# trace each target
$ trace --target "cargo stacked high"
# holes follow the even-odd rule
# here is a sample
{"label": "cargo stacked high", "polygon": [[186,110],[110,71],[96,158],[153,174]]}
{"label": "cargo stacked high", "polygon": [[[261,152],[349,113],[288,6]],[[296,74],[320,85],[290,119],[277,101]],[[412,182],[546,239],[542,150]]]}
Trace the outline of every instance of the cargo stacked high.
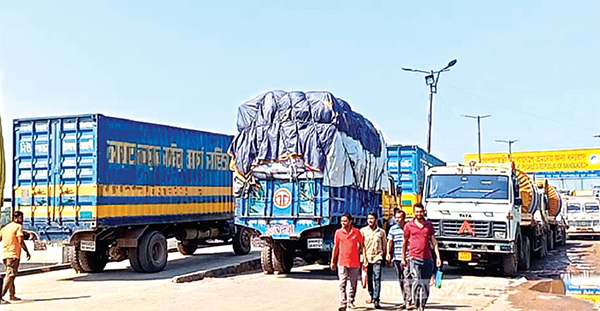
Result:
{"label": "cargo stacked high", "polygon": [[14,121],[13,199],[15,208],[25,212],[24,227],[42,240],[57,241],[69,241],[72,251],[71,262],[76,271],[101,272],[109,260],[119,261],[129,258],[132,268],[139,272],[158,272],[167,264],[167,238],[174,237],[179,240],[178,248],[182,254],[191,254],[208,239],[233,240],[234,251],[239,255],[250,251],[250,235],[233,224],[234,210],[232,191],[232,175],[228,168],[229,157],[226,153],[232,136],[96,115],[80,115],[54,118],[19,119]]}
{"label": "cargo stacked high", "polygon": [[234,172],[234,195],[236,199],[236,223],[254,230],[264,242],[261,259],[264,272],[288,273],[292,267],[294,257],[299,256],[308,262],[328,261],[333,242],[334,231],[339,227],[341,216],[345,213],[352,214],[356,226],[365,226],[368,212],[374,212],[381,216],[381,190],[389,186],[386,171],[386,146],[382,135],[371,122],[352,110],[348,103],[327,92],[292,92],[274,91],[265,93],[241,105],[238,111],[238,133],[235,137],[229,150],[233,158],[231,167]]}

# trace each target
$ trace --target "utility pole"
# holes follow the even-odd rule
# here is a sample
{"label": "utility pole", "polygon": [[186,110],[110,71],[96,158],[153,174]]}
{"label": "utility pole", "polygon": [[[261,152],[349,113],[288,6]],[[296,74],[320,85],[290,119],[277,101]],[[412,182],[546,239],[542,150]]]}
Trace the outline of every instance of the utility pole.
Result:
{"label": "utility pole", "polygon": [[509,144],[508,145],[509,153],[509,160],[512,160],[512,147],[511,149],[512,144],[518,141],[519,140],[496,140],[496,142],[505,143]]}
{"label": "utility pole", "polygon": [[430,87],[429,100],[428,128],[427,143],[427,152],[431,154],[431,147],[432,125],[433,101],[433,94],[437,93],[437,85],[439,78],[441,72],[449,71],[449,68],[455,65],[457,61],[456,58],[448,63],[445,67],[440,70],[436,71],[432,70],[428,71],[416,69],[406,68],[403,67],[402,70],[407,71],[421,73],[426,74],[425,78],[426,84]]}
{"label": "utility pole", "polygon": [[487,115],[481,116],[479,115],[475,116],[467,115],[463,115],[463,117],[476,119],[477,120],[478,136],[478,151],[479,163],[482,163],[481,154],[481,137],[480,124],[480,120],[492,116],[489,114]]}

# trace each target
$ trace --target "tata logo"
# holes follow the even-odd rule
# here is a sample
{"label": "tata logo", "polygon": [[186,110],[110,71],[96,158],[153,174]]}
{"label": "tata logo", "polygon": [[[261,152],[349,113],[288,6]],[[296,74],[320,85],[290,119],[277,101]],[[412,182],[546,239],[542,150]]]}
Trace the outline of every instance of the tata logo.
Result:
{"label": "tata logo", "polygon": [[274,205],[277,207],[282,209],[290,206],[292,199],[292,195],[290,191],[286,188],[281,188],[277,190],[276,190],[273,196]]}
{"label": "tata logo", "polygon": [[472,215],[470,214],[459,214],[459,217],[464,218],[472,218]]}
{"label": "tata logo", "polygon": [[473,236],[477,235],[476,234],[475,231],[472,227],[468,220],[465,220],[460,228],[458,232],[459,235],[464,234],[465,232],[470,234]]}

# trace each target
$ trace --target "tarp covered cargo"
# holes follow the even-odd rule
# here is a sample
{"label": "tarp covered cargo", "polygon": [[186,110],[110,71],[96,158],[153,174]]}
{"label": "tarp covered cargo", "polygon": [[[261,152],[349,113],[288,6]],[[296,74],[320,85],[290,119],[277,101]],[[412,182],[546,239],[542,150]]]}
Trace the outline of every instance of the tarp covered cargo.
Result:
{"label": "tarp covered cargo", "polygon": [[231,167],[237,174],[233,187],[238,187],[233,193],[245,184],[251,183],[253,178],[324,178],[324,185],[333,187],[354,186],[369,190],[378,190],[385,186],[386,160],[385,143],[382,133],[375,128],[372,123],[361,115],[353,111],[348,103],[328,92],[298,92],[270,91],[244,103],[238,109],[237,127],[239,132],[235,137],[228,152],[233,156]]}

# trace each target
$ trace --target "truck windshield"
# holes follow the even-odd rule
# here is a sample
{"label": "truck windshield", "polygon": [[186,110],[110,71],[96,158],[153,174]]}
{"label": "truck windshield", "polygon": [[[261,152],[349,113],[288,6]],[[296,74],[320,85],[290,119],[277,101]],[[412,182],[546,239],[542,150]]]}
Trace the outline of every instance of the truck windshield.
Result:
{"label": "truck windshield", "polygon": [[431,175],[428,180],[426,198],[452,198],[475,199],[508,199],[508,176],[480,175]]}
{"label": "truck windshield", "polygon": [[568,213],[575,213],[580,212],[581,209],[579,204],[574,204],[572,203],[568,205],[567,210]]}
{"label": "truck windshield", "polygon": [[586,204],[585,207],[586,212],[589,213],[600,213],[600,206],[597,204]]}

